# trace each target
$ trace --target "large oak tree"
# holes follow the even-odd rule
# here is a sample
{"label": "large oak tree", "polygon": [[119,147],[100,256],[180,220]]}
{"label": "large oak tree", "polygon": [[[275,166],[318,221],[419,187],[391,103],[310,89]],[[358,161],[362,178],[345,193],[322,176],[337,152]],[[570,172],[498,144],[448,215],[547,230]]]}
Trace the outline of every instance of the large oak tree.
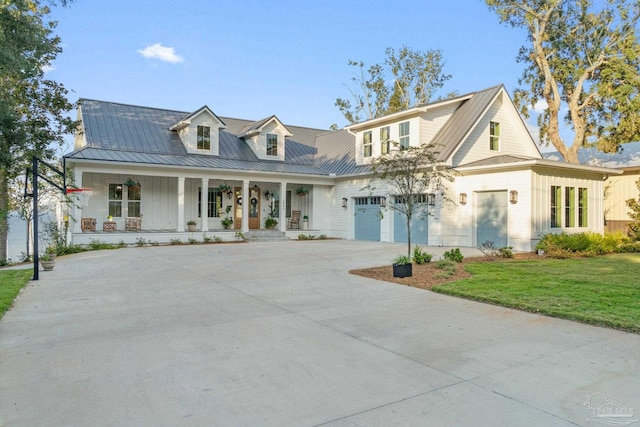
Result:
{"label": "large oak tree", "polygon": [[[579,149],[588,145],[595,145],[601,150],[611,152],[619,150],[620,144],[640,139],[640,78],[639,74],[640,50],[638,39],[639,0],[602,0],[595,3],[589,0],[485,0],[490,9],[498,14],[500,21],[514,27],[526,29],[529,43],[520,49],[518,60],[527,65],[520,80],[521,88],[514,92],[514,99],[526,117],[530,107],[542,104],[546,107],[538,119],[541,142],[552,144],[568,162],[577,163]],[[561,135],[562,121],[573,133],[573,140],[565,140]]]}
{"label": "large oak tree", "polygon": [[56,23],[49,20],[49,7],[38,0],[0,1],[0,262],[6,260],[10,183],[29,166],[34,155],[46,160],[52,160],[55,156],[55,148],[62,145],[64,135],[72,131],[76,123],[67,116],[74,106],[67,99],[68,92],[63,85],[46,78],[45,71],[61,51],[60,40],[54,33]]}

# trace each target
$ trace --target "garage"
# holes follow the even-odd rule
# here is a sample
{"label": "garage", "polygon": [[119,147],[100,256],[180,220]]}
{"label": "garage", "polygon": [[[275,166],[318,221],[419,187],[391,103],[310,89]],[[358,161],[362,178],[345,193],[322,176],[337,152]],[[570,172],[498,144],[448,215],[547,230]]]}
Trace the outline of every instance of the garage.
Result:
{"label": "garage", "polygon": [[481,246],[485,241],[492,241],[497,248],[507,247],[508,243],[507,235],[508,233],[508,201],[507,190],[499,191],[482,192],[476,193],[477,207],[477,246]]}
{"label": "garage", "polygon": [[357,240],[380,241],[380,237],[381,233],[380,228],[381,213],[380,208],[381,197],[371,196],[373,197],[359,197],[354,199],[355,210],[354,217],[354,238]]}
{"label": "garage", "polygon": [[[411,239],[412,243],[421,244],[428,244],[428,207],[426,201],[426,194],[414,208],[411,221]],[[407,235],[406,216],[402,213],[396,210],[394,212],[394,243],[407,242]],[[402,203],[402,198],[396,197],[395,203],[397,204]]]}

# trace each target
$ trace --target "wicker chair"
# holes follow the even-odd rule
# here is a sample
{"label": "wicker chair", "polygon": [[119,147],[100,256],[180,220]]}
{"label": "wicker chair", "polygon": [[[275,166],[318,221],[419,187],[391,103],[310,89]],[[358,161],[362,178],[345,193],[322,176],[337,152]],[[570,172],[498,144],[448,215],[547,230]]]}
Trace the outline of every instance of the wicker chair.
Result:
{"label": "wicker chair", "polygon": [[94,218],[81,218],[81,228],[83,232],[88,231],[95,232],[96,230],[96,226],[97,220]]}
{"label": "wicker chair", "polygon": [[300,211],[292,211],[291,214],[291,218],[289,218],[287,229],[299,229],[300,227]]}

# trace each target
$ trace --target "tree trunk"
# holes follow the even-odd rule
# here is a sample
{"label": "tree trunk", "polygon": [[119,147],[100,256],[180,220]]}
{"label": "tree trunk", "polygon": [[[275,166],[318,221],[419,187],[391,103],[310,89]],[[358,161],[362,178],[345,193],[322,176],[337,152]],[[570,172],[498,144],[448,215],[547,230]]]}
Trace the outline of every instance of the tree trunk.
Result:
{"label": "tree trunk", "polygon": [[0,263],[8,261],[7,256],[8,226],[9,204],[9,192],[8,179],[5,171],[0,171]]}
{"label": "tree trunk", "polygon": [[406,215],[407,219],[407,245],[408,243],[407,250],[407,255],[411,261],[411,232],[410,227],[411,217],[410,215]]}

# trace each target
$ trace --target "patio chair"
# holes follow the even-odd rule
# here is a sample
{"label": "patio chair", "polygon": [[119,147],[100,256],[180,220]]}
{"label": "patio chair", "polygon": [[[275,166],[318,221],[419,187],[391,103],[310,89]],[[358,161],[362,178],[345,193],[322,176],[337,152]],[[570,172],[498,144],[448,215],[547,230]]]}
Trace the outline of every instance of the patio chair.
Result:
{"label": "patio chair", "polygon": [[96,230],[96,226],[97,220],[94,218],[81,218],[81,228],[83,232],[88,231],[95,232]]}
{"label": "patio chair", "polygon": [[298,211],[295,210],[291,212],[291,218],[289,219],[287,228],[292,229],[299,229],[300,227],[300,213],[302,212]]}

